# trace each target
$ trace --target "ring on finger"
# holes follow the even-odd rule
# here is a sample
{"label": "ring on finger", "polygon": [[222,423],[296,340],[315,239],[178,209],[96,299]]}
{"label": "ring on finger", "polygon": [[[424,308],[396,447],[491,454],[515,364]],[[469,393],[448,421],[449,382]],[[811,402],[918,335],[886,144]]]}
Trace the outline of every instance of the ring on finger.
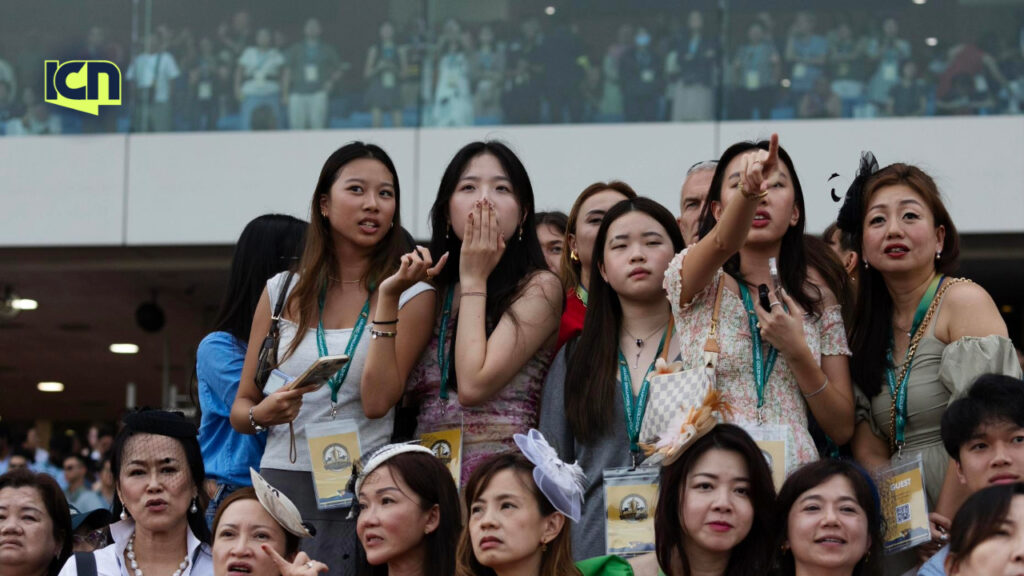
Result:
{"label": "ring on finger", "polygon": [[312,569],[314,566],[312,559],[304,564],[305,566],[306,567]]}
{"label": "ring on finger", "polygon": [[782,306],[782,303],[778,301],[777,301],[770,304],[770,308],[773,308],[777,306]]}

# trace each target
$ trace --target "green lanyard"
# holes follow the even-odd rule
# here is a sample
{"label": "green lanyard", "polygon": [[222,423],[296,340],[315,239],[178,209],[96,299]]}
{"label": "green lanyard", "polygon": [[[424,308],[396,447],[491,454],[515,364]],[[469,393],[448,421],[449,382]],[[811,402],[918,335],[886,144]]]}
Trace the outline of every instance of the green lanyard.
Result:
{"label": "green lanyard", "polygon": [[[886,369],[886,377],[895,412],[895,438],[890,440],[890,447],[901,451],[905,441],[905,429],[907,417],[907,383],[910,378],[912,358],[909,345],[904,357],[904,370],[902,379],[897,383],[897,378],[894,371],[894,362],[892,353],[895,346],[893,332],[890,324],[890,340],[887,355],[888,365]],[[921,327],[922,322],[933,301],[944,276],[940,274],[934,277],[917,307],[910,332],[911,338]]]}
{"label": "green lanyard", "polygon": [[627,362],[620,348],[618,354],[621,385],[627,432],[630,442],[630,450],[633,455],[635,464],[639,450],[638,441],[642,423],[646,410],[650,384],[649,380],[650,374],[654,372],[657,359],[661,354],[667,342],[672,327],[671,322],[666,328],[653,361],[645,374],[638,397],[634,398],[632,390],[632,380]]}
{"label": "green lanyard", "polygon": [[765,402],[764,392],[778,356],[778,350],[769,345],[767,358],[764,357],[763,345],[758,325],[757,316],[752,298],[744,282],[738,282],[744,306],[746,310],[749,328],[752,342],[753,372],[757,396],[757,424],[763,424],[763,409]]}
{"label": "green lanyard", "polygon": [[448,326],[451,315],[451,311],[454,295],[454,290],[451,286],[447,292],[441,315],[439,330],[437,357],[440,368],[440,384],[439,395],[442,400],[448,400],[448,385],[450,365],[451,359],[450,355],[446,354]]}
{"label": "green lanyard", "polygon": [[582,285],[578,285],[575,289],[576,296],[582,303],[585,308],[588,307],[588,292]]}
{"label": "green lanyard", "polygon": [[[363,306],[358,319],[351,333],[344,353],[351,359],[343,367],[328,380],[331,391],[331,402],[336,404],[339,389],[345,380],[351,365],[351,360],[360,341],[366,326],[370,310],[370,300],[374,289],[371,285],[367,299]],[[317,331],[317,346],[320,357],[327,356],[329,352],[327,347],[325,331],[323,325],[322,319],[325,302],[327,286],[325,281],[318,298],[318,303],[320,316],[318,320]]]}

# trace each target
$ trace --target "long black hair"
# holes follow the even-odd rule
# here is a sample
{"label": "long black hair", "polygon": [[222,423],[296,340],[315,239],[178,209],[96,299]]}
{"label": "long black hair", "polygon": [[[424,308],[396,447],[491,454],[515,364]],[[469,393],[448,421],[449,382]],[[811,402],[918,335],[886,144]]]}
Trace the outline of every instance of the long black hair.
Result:
{"label": "long black hair", "polygon": [[585,443],[598,440],[610,430],[615,414],[617,350],[622,319],[622,310],[619,297],[599,272],[604,263],[604,249],[610,225],[619,218],[631,212],[641,212],[654,218],[666,231],[673,245],[673,252],[680,252],[684,246],[684,240],[671,212],[655,201],[643,196],[618,202],[605,214],[595,239],[592,263],[589,298],[583,330],[573,348],[573,354],[566,359],[567,366],[565,380],[565,413],[574,437]]}
{"label": "long black hair", "polygon": [[215,330],[229,333],[242,342],[248,342],[255,310],[268,279],[280,272],[294,267],[301,251],[307,223],[291,216],[278,214],[266,214],[258,217],[249,222],[243,230],[235,247],[228,283],[214,326]]}
{"label": "long black hair", "polygon": [[[430,248],[433,261],[437,262],[444,253],[448,252],[448,262],[434,280],[439,292],[438,306],[443,299],[444,292],[459,281],[459,267],[462,242],[451,229],[451,217],[449,213],[449,202],[468,164],[477,157],[488,153],[497,159],[508,177],[523,214],[521,226],[515,237],[508,241],[502,257],[487,279],[486,322],[488,336],[503,315],[520,295],[527,282],[537,273],[549,273],[536,232],[534,195],[532,185],[524,165],[513,151],[501,141],[477,141],[466,145],[457,152],[447,167],[441,179],[436,197],[429,214],[432,232]],[[455,366],[452,362],[450,381],[455,384]],[[455,337],[454,332],[451,341],[454,347]]]}
{"label": "long black hair", "polygon": [[[787,152],[780,146],[778,150],[779,159],[785,164],[789,171],[794,192],[794,201],[800,215],[796,224],[788,228],[782,238],[778,262],[779,275],[785,290],[804,310],[814,313],[820,313],[821,292],[813,283],[809,288],[816,293],[814,297],[808,294],[808,286],[807,262],[804,250],[804,234],[806,215],[803,191],[793,163]],[[711,208],[713,202],[722,202],[722,189],[728,176],[726,171],[730,162],[737,156],[755,150],[769,150],[769,140],[738,142],[725,150],[718,162],[711,182],[707,200],[701,213],[699,235],[703,239],[717,223]],[[737,251],[724,265],[723,270],[732,276],[739,282],[744,282],[740,273],[740,255]]]}

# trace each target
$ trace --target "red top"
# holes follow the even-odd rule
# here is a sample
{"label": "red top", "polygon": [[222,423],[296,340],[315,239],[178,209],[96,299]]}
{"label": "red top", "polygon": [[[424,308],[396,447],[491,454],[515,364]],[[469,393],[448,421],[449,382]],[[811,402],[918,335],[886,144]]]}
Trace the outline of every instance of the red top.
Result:
{"label": "red top", "polygon": [[567,299],[565,309],[561,318],[557,343],[556,350],[560,349],[566,341],[570,339],[582,331],[587,308],[580,299],[574,289],[566,294]]}

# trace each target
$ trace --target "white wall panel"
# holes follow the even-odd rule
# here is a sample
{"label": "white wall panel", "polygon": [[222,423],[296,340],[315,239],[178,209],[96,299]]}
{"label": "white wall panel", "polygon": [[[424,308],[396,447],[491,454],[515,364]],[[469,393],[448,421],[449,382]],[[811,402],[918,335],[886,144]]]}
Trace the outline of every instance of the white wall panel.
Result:
{"label": "white wall panel", "polygon": [[89,137],[75,136],[40,136],[0,138],[0,246],[116,245],[123,241],[124,168],[125,138],[118,135]]}
{"label": "white wall panel", "polygon": [[[309,205],[323,162],[338,147],[353,140],[363,140],[381,145],[395,161],[401,183],[413,182],[413,130],[381,130],[373,132],[365,131],[251,132],[132,135],[129,140],[129,187],[127,243],[132,245],[233,243],[246,223],[254,217],[270,212],[285,213],[304,219],[309,218]],[[413,203],[403,202],[403,220],[414,219]],[[405,192],[403,201],[412,194]]]}
{"label": "white wall panel", "polygon": [[[882,164],[903,161],[919,164],[935,177],[961,230],[975,233],[1022,232],[1024,223],[1024,116],[913,119],[550,126],[293,132],[175,134],[12,138],[0,138],[0,246],[209,244],[233,242],[246,222],[261,213],[281,212],[307,218],[310,197],[323,161],[337,147],[356,138],[380,144],[393,156],[403,187],[403,223],[421,239],[429,235],[427,216],[444,168],[461,145],[475,139],[502,139],[520,154],[533,180],[538,210],[568,209],[579,191],[595,180],[621,179],[678,212],[678,191],[686,168],[697,161],[712,158],[733,141],[766,137],[775,130],[795,161],[806,195],[809,231],[821,231],[839,210],[828,195],[833,185],[842,194],[856,170],[860,150],[871,149]],[[833,171],[842,175],[830,184],[826,180]]]}

